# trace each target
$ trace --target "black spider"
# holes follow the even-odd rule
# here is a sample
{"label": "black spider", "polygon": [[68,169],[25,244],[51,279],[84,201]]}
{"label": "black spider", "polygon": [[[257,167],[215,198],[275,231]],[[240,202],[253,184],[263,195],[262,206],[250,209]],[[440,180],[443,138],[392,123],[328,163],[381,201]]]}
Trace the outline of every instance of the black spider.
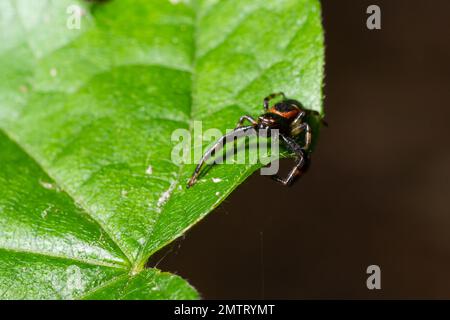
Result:
{"label": "black spider", "polygon": [[[251,129],[255,130],[268,129],[278,129],[280,138],[285,144],[288,150],[295,154],[295,165],[284,180],[277,175],[273,175],[272,178],[283,185],[288,186],[308,168],[312,133],[311,126],[306,120],[310,115],[321,116],[315,111],[305,110],[299,101],[285,98],[284,93],[280,92],[271,94],[264,99],[264,107],[265,113],[259,116],[257,120],[250,116],[246,115],[242,116],[233,131],[223,136],[210,148],[205,153],[201,159],[187,185],[189,189],[196,181],[203,165],[217,150],[218,146],[222,147],[229,141],[235,141],[229,137],[238,136],[246,131]],[[269,108],[269,101],[278,96],[282,96],[282,100]],[[303,145],[300,145],[297,141],[303,132]],[[244,121],[248,121],[252,124],[248,126],[243,126]],[[323,119],[321,123],[326,124]]]}

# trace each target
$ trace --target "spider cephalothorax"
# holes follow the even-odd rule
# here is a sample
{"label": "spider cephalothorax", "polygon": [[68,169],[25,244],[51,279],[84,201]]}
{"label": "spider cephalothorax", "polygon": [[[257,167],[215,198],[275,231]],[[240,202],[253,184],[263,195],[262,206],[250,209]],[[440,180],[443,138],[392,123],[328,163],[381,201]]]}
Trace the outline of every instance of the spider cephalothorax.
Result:
{"label": "spider cephalothorax", "polygon": [[[299,101],[287,99],[282,92],[272,94],[264,99],[264,107],[265,113],[255,119],[251,116],[245,115],[240,118],[234,130],[223,136],[210,148],[205,153],[196,168],[187,186],[188,188],[193,185],[196,181],[203,165],[217,150],[219,147],[223,147],[230,137],[237,136],[249,130],[278,129],[280,137],[290,152],[294,153],[296,163],[287,177],[284,180],[277,175],[272,176],[273,179],[283,184],[288,186],[306,170],[309,160],[312,132],[310,125],[306,120],[310,114],[319,115],[314,111],[305,110]],[[268,102],[278,96],[282,96],[282,100],[270,107]],[[250,126],[242,126],[245,121],[249,122]],[[301,145],[298,141],[300,137],[303,137]]]}

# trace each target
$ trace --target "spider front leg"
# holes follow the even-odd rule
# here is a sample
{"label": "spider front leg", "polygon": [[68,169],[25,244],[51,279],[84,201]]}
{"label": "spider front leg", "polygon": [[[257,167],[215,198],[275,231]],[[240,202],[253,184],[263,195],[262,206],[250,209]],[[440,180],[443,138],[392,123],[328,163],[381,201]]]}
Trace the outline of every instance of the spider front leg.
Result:
{"label": "spider front leg", "polygon": [[286,98],[286,97],[283,92],[279,92],[277,93],[273,93],[268,96],[265,98],[264,99],[263,106],[264,104],[264,109],[266,112],[269,108],[269,103],[270,101],[278,96],[282,96],[284,101]]}
{"label": "spider front leg", "polygon": [[284,135],[279,134],[285,143],[288,149],[295,153],[296,157],[294,166],[288,175],[285,179],[282,178],[277,175],[272,176],[271,178],[285,186],[289,186],[306,171],[309,163],[309,157],[306,151],[293,139]]}
{"label": "spider front leg", "polygon": [[248,115],[241,116],[237,124],[236,125],[235,129],[239,128],[243,126],[244,121],[248,121],[249,122],[254,126],[256,126],[258,123],[254,118]]}
{"label": "spider front leg", "polygon": [[223,136],[206,151],[200,160],[194,171],[194,172],[187,184],[187,188],[191,187],[196,182],[198,177],[200,174],[201,169],[206,162],[214,156],[216,152],[224,148],[227,142],[234,142],[235,137],[239,138],[240,136],[245,135],[246,131],[251,129],[255,129],[253,125],[251,126],[239,127],[228,133]]}

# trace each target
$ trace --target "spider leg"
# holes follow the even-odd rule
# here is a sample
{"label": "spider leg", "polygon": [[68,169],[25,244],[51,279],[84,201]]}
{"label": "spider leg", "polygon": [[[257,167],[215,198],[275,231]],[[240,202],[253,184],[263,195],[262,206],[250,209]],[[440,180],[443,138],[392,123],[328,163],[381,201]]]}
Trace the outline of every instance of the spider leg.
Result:
{"label": "spider leg", "polygon": [[268,96],[265,98],[264,99],[263,106],[264,104],[264,110],[267,111],[269,107],[269,104],[270,100],[271,100],[278,96],[282,96],[284,101],[286,98],[283,92],[279,92],[277,93],[273,93]]}
{"label": "spider leg", "polygon": [[[192,176],[188,182],[187,188],[191,187],[196,182],[202,168],[206,161],[208,161],[214,154],[225,146],[227,142],[234,142],[234,137],[238,137],[243,134],[250,129],[254,129],[253,125],[247,126],[237,128],[219,138],[217,142],[206,151],[200,161],[196,167]],[[230,138],[233,137],[233,139]]]}
{"label": "spider leg", "polygon": [[307,112],[303,111],[301,111],[291,124],[291,137],[295,137],[299,135],[303,132],[305,132],[305,143],[303,147],[304,150],[308,150],[311,144],[312,134],[312,130],[309,124],[305,122],[302,122],[304,117],[306,116]]}
{"label": "spider leg", "polygon": [[302,110],[299,113],[290,125],[291,129],[291,136],[295,136],[294,137],[300,134],[304,128],[302,127],[303,121],[306,115],[306,112]]}
{"label": "spider leg", "polygon": [[236,129],[243,126],[244,121],[249,121],[253,126],[257,125],[257,121],[252,117],[248,115],[243,115],[239,120],[235,128]]}
{"label": "spider leg", "polygon": [[285,179],[282,178],[277,175],[272,176],[272,179],[286,186],[290,186],[297,178],[301,176],[301,174],[305,172],[308,166],[309,162],[309,157],[306,151],[293,139],[284,135],[280,134],[281,139],[282,138],[288,149],[295,153],[296,157],[295,162],[296,162],[294,166],[288,175]]}
{"label": "spider leg", "polygon": [[295,137],[299,135],[303,132],[305,132],[305,142],[303,147],[301,148],[304,150],[308,150],[311,144],[312,136],[312,130],[309,124],[307,123],[300,123],[291,127],[291,136]]}
{"label": "spider leg", "polygon": [[300,111],[298,115],[296,117],[292,122],[291,126],[294,126],[300,123],[302,123],[303,119],[306,115],[306,112],[302,110],[303,111]]}

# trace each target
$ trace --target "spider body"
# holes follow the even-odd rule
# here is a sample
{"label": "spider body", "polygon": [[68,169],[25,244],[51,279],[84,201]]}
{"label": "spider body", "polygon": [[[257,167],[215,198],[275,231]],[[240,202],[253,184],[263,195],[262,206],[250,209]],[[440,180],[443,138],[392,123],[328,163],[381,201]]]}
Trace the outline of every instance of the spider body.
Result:
{"label": "spider body", "polygon": [[294,120],[304,111],[298,101],[292,100],[285,100],[276,104],[270,108],[267,108],[267,112],[262,115],[258,117],[258,129],[278,129],[281,133],[291,135],[291,125]]}
{"label": "spider body", "polygon": [[295,118],[301,111],[302,110],[302,106],[295,100],[285,100],[276,104],[269,109],[268,108],[268,113],[271,114],[276,114],[282,117],[287,120],[291,120]]}
{"label": "spider body", "polygon": [[[288,186],[292,184],[308,167],[312,132],[310,125],[305,120],[309,114],[318,115],[316,111],[309,111],[304,109],[300,102],[286,98],[282,92],[272,94],[265,98],[263,102],[265,113],[255,119],[248,115],[242,116],[233,131],[221,137],[210,149],[206,151],[196,168],[187,186],[188,188],[196,182],[203,164],[216,152],[219,147],[223,147],[232,135],[236,136],[250,129],[263,130],[278,129],[281,140],[285,145],[295,156],[295,164],[288,176],[284,180],[277,175],[271,177],[282,184]],[[282,100],[270,107],[268,102],[278,96],[282,96]],[[243,126],[245,120],[251,124],[247,126]],[[298,141],[301,136],[303,141]]]}

